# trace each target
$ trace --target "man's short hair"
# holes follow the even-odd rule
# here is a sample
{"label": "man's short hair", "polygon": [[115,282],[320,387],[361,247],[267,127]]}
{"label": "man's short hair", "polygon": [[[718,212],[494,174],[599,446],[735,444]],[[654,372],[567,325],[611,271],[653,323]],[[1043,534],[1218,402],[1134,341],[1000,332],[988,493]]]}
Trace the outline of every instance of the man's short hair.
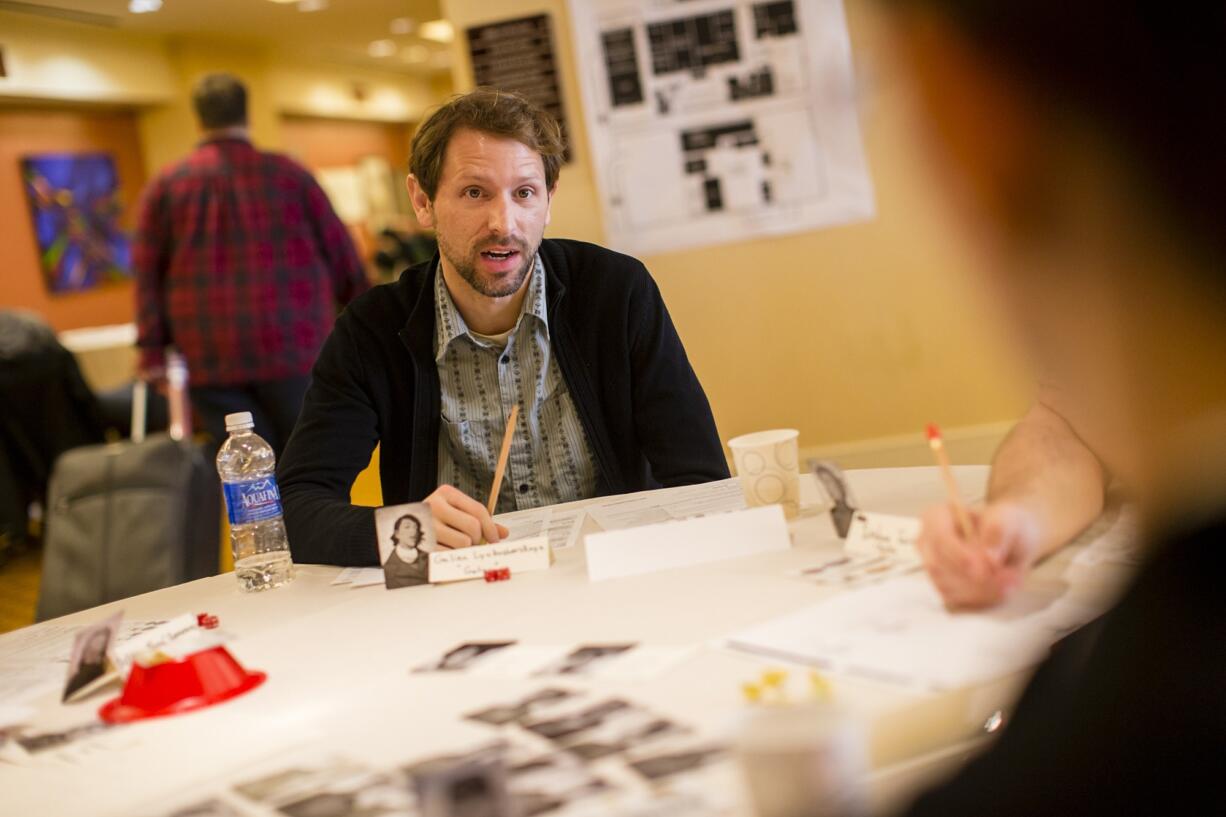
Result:
{"label": "man's short hair", "polygon": [[496,136],[514,139],[541,155],[544,166],[546,188],[552,190],[557,179],[563,157],[565,143],[557,120],[519,94],[481,87],[466,94],[455,96],[436,111],[422,124],[414,136],[411,146],[410,171],[432,201],[438,188],[447,146],[456,131],[467,128]]}
{"label": "man's short hair", "polygon": [[205,130],[210,130],[247,125],[247,89],[239,78],[229,73],[211,73],[203,77],[195,86],[192,96],[192,101],[201,125]]}

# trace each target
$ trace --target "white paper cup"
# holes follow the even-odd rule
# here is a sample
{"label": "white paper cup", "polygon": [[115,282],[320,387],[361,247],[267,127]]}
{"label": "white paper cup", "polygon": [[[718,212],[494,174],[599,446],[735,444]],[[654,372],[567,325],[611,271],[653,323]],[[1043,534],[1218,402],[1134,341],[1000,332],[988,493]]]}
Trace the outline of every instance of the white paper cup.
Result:
{"label": "white paper cup", "polygon": [[756,817],[850,817],[866,814],[865,776],[867,769],[867,751],[863,728],[843,712],[827,703],[757,706],[746,712],[733,745]]}
{"label": "white paper cup", "polygon": [[794,518],[799,511],[798,442],[798,431],[793,429],[780,429],[753,433],[737,437],[728,442],[748,507],[782,504],[786,518]]}

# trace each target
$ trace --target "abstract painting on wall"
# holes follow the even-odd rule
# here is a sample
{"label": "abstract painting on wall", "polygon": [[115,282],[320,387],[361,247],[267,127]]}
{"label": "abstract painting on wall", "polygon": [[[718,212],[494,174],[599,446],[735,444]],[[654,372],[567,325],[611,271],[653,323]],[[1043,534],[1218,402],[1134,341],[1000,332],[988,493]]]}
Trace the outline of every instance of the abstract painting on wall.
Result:
{"label": "abstract painting on wall", "polygon": [[30,205],[44,279],[48,291],[55,293],[75,292],[91,289],[105,283],[123,280],[131,276],[129,239],[120,226],[122,206],[119,200],[119,182],[113,158],[105,154],[49,154],[22,158],[22,173]]}

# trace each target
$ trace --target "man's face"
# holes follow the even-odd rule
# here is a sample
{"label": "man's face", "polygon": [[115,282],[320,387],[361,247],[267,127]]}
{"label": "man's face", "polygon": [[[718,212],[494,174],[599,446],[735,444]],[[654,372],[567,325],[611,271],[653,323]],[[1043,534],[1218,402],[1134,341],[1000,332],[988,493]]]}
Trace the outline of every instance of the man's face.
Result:
{"label": "man's face", "polygon": [[418,217],[423,226],[435,228],[443,261],[476,292],[490,298],[505,298],[518,292],[533,266],[535,254],[549,220],[552,190],[547,189],[542,156],[519,141],[463,128],[453,134],[447,147],[438,187],[433,201],[427,201],[423,191],[410,182]]}

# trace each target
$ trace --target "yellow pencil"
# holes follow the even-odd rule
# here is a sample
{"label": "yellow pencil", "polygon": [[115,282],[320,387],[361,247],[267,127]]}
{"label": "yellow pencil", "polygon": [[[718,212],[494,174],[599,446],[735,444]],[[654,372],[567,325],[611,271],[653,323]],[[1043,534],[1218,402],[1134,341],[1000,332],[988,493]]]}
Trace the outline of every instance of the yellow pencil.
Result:
{"label": "yellow pencil", "polygon": [[495,471],[487,505],[488,513],[493,516],[497,504],[517,420],[519,408],[518,403],[512,407],[505,430],[501,448]]}
{"label": "yellow pencil", "polygon": [[945,449],[939,427],[933,423],[929,423],[926,430],[928,440],[945,482],[950,501],[954,509],[961,531],[961,536],[970,537],[973,533],[969,518],[960,497],[960,493]]}

